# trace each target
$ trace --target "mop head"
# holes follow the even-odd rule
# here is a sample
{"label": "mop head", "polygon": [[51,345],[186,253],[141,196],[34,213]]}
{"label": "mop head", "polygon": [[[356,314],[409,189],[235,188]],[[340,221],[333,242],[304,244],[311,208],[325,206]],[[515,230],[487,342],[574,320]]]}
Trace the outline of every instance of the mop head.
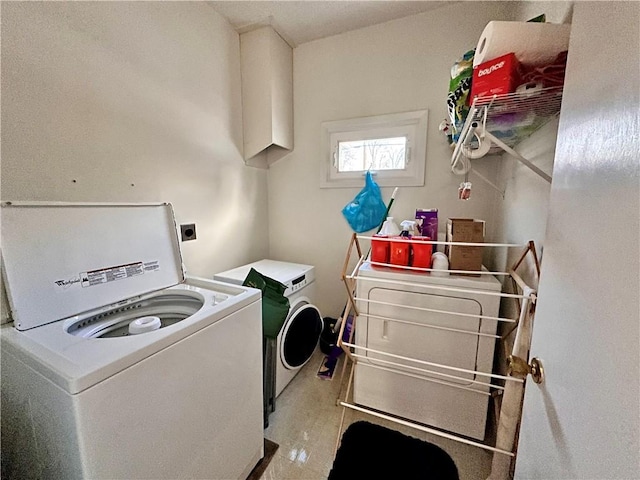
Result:
{"label": "mop head", "polygon": [[323,358],[318,370],[317,375],[320,378],[326,380],[332,380],[333,375],[339,358],[332,355],[325,355]]}

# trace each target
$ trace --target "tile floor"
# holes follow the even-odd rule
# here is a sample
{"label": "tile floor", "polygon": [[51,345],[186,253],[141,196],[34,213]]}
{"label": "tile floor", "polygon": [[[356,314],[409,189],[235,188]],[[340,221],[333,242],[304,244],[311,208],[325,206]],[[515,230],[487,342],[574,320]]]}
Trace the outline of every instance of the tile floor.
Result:
{"label": "tile floor", "polygon": [[[319,379],[316,374],[324,356],[318,348],[314,355],[276,400],[276,410],[269,416],[269,426],[265,431],[265,437],[279,444],[279,448],[271,462],[262,476],[260,480],[307,480],[326,479],[332,466],[341,416],[344,408],[336,405],[336,399],[340,390],[340,375],[344,354],[340,359],[332,380]],[[411,436],[436,444],[449,453],[455,461],[459,471],[461,480],[484,480],[489,476],[492,456],[488,451],[431,435],[411,428],[396,424],[365,414],[346,409],[344,430],[349,424],[359,420],[364,420],[389,427]],[[343,383],[348,379],[348,368]]]}

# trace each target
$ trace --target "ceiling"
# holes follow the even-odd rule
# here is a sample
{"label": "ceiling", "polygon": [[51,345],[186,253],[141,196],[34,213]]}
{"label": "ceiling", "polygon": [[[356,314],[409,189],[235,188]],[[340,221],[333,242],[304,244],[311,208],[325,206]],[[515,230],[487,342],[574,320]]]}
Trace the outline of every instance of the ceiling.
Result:
{"label": "ceiling", "polygon": [[456,2],[446,1],[415,1],[375,0],[364,1],[348,0],[267,1],[239,0],[241,1],[212,1],[208,2],[216,11],[226,18],[240,34],[265,25],[271,25],[292,47],[318,39],[424,12]]}

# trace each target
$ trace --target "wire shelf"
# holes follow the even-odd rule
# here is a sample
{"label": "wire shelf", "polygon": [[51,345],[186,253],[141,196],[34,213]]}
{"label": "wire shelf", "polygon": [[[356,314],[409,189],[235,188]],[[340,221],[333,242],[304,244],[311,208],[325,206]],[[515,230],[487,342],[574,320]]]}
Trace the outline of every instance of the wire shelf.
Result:
{"label": "wire shelf", "polygon": [[[557,86],[546,88],[486,97],[474,98],[470,111],[462,128],[451,159],[451,169],[454,174],[465,175],[472,170],[470,160],[489,155],[507,152],[550,183],[552,177],[516,152],[513,148],[559,114],[562,100],[563,86]],[[504,192],[484,177],[477,174],[485,181],[504,196]]]}
{"label": "wire shelf", "polygon": [[[512,148],[531,135],[559,113],[562,100],[563,86],[543,89],[537,91],[499,95],[491,97],[476,97],[473,102],[471,111],[465,122],[483,122],[486,111],[487,117],[486,122],[487,130]],[[500,152],[502,148],[495,145],[490,149],[489,154]],[[475,138],[469,142],[473,148],[478,146]]]}

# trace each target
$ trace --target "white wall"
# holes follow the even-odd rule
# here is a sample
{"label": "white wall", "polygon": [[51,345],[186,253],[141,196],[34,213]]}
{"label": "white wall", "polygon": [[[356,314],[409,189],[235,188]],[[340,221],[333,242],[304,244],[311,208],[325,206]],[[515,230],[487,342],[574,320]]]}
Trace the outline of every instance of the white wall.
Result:
{"label": "white wall", "polygon": [[203,2],[2,2],[2,200],[21,200],[127,202],[170,201],[174,206],[178,223],[196,223],[198,240],[181,244],[187,273],[204,276],[268,256],[267,171],[244,166],[242,155],[242,129],[239,50],[239,36],[221,16]]}
{"label": "white wall", "polygon": [[[492,227],[495,240],[500,243],[525,244],[530,240],[534,241],[538,257],[542,261],[551,185],[524,165],[505,153],[497,164],[496,184],[505,189],[504,199],[495,193],[495,215]],[[558,120],[554,119],[517,146],[515,150],[546,173],[552,175],[558,127]],[[571,23],[573,2],[518,2],[514,14],[514,20],[525,21],[545,12],[547,22],[556,23]],[[488,266],[493,270],[503,271],[513,265],[521,256],[522,250],[513,248],[495,248]],[[535,287],[538,281],[532,256],[528,256],[517,271],[528,284]],[[503,299],[501,306],[501,316],[509,318],[518,318],[519,306],[513,300]],[[514,334],[498,345],[498,358],[502,358],[511,352]],[[503,372],[505,365],[501,362],[496,365]],[[505,284],[506,290],[512,291],[511,284]]]}
{"label": "white wall", "polygon": [[[318,305],[325,316],[338,316],[346,301],[346,292],[339,278],[351,231],[340,211],[358,192],[359,188],[320,189],[321,122],[429,108],[429,119],[425,186],[400,188],[391,214],[399,220],[414,218],[416,208],[438,208],[441,230],[449,217],[458,216],[480,218],[492,222],[494,197],[491,189],[479,182],[475,183],[471,202],[457,200],[457,189],[461,179],[451,174],[449,168],[451,152],[445,138],[438,130],[438,125],[446,116],[446,101],[451,66],[462,54],[475,46],[486,23],[492,19],[507,19],[512,5],[499,2],[463,2],[432,11],[304,44],[294,49],[294,151],[271,167],[269,173],[270,254],[271,258],[313,264],[317,267]],[[393,188],[383,188],[383,198],[388,201]]]}
{"label": "white wall", "polygon": [[[506,190],[504,200],[496,194],[496,214],[493,234],[498,241],[508,243],[525,243],[530,240],[534,241],[538,250],[542,250],[547,218],[550,184],[508,154],[504,154],[497,167],[497,184]],[[515,150],[548,174],[552,175],[558,124],[556,118],[518,145]],[[525,21],[545,12],[547,22],[556,23],[571,23],[572,2],[518,2],[514,11],[514,20]],[[495,269],[503,269],[519,257],[519,252],[511,251],[507,260],[506,250],[495,251]]]}

